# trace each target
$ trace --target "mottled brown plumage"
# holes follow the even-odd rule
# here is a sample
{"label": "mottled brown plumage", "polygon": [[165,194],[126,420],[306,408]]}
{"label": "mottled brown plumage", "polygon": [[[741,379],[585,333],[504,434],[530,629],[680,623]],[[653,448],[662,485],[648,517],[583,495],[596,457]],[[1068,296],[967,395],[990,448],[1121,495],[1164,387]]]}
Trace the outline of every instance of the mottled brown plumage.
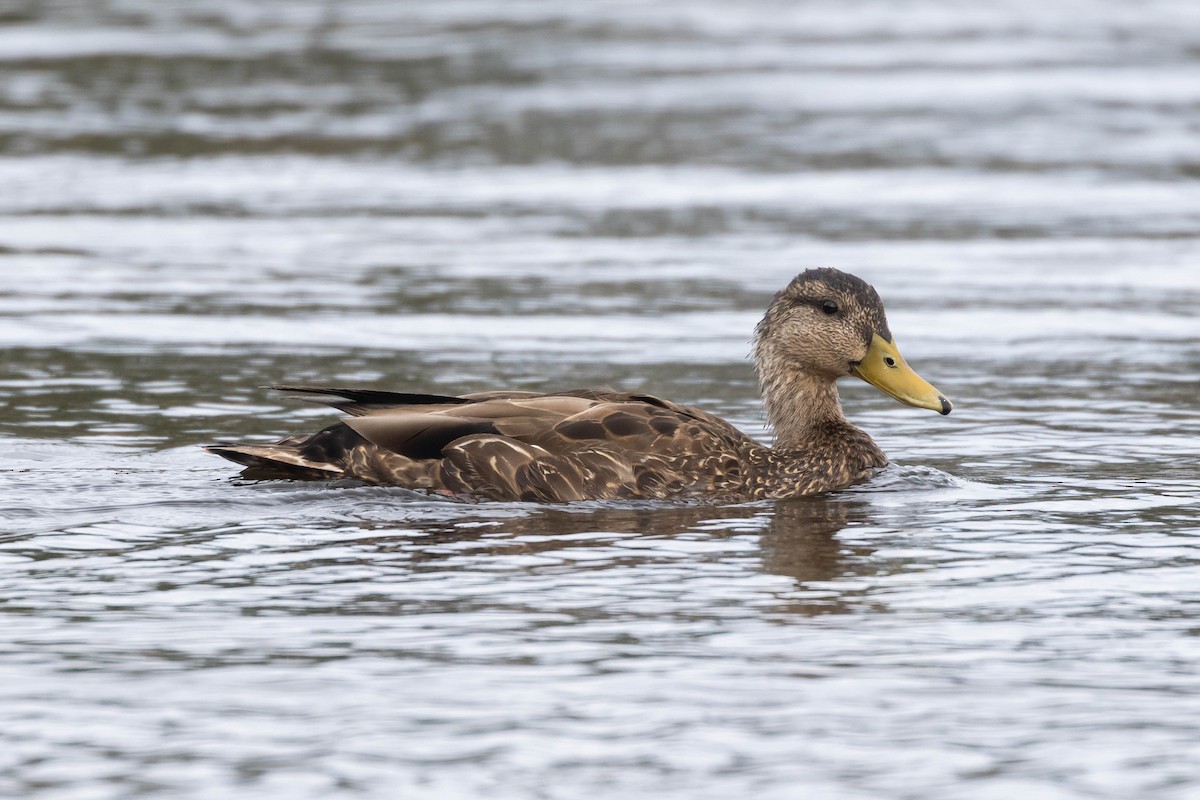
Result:
{"label": "mottled brown plumage", "polygon": [[557,502],[594,499],[697,498],[720,502],[808,495],[840,489],[865,481],[888,463],[870,437],[844,419],[834,381],[855,373],[906,403],[949,412],[949,403],[906,367],[894,348],[880,299],[866,282],[833,269],[803,272],[776,296],[756,331],[754,355],[769,419],[777,434],[775,447],[765,447],[714,415],[649,395],[592,389],[543,394],[499,391],[451,397],[370,390],[272,387],[340,409],[351,416],[314,434],[288,438],[274,444],[214,444],[207,448],[262,475],[316,478],[346,477],[469,499]]}

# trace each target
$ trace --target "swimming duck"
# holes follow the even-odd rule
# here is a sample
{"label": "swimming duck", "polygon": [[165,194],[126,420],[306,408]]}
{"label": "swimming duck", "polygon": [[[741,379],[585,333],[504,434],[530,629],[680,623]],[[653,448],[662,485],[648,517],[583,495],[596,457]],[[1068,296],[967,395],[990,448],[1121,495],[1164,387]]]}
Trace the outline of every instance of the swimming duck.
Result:
{"label": "swimming duck", "polygon": [[272,444],[217,443],[206,449],[247,467],[250,474],[305,478],[353,478],[371,483],[404,487],[463,499],[554,502],[601,499],[688,498],[725,502],[791,497],[836,491],[865,481],[887,465],[887,458],[869,436],[844,418],[835,382],[843,376],[857,376],[904,404],[950,414],[951,402],[909,367],[896,348],[878,293],[863,280],[832,268],[806,270],[776,294],[755,332],[753,356],[775,442],[769,448],[715,415],[647,394],[593,389],[546,393],[497,391],[451,396],[297,386],[270,387],[337,408],[350,416],[311,435],[293,436]]}

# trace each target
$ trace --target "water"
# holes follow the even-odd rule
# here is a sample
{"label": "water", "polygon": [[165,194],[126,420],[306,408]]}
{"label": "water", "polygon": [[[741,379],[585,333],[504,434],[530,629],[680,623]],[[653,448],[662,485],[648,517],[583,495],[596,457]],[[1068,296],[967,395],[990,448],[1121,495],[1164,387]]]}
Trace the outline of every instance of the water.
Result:
{"label": "water", "polygon": [[[0,796],[35,798],[568,798],[589,797],[1190,798],[1200,796],[1200,438],[1200,145],[1200,12],[1193,3],[804,3],[573,4],[529,2],[15,2],[0,3],[0,488]],[[803,267],[837,265],[876,284],[907,358],[957,403],[950,418],[898,406],[863,384],[843,386],[848,415],[875,436],[897,465],[865,488],[801,502],[710,508],[645,504],[455,505],[384,487],[243,481],[196,444],[316,429],[331,415],[255,388],[266,383],[356,384],[437,392],[611,384],[706,406],[765,436],[747,355],[751,330],[773,292]]]}

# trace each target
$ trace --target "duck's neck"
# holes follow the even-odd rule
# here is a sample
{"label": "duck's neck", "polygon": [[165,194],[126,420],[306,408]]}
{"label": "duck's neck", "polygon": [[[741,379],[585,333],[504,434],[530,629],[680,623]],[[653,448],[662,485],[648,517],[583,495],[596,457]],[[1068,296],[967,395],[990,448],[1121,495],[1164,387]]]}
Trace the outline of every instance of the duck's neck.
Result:
{"label": "duck's neck", "polygon": [[852,427],[843,414],[835,381],[829,377],[797,372],[770,371],[759,374],[768,420],[775,432],[775,449],[784,450],[803,449],[832,431],[846,427]]}

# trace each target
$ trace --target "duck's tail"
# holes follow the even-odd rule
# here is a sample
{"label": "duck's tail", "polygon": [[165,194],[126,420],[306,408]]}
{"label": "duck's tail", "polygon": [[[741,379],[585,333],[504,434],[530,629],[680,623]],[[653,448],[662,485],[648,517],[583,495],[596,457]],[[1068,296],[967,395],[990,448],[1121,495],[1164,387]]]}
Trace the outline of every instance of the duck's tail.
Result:
{"label": "duck's tail", "polygon": [[247,477],[285,477],[310,480],[317,479],[327,480],[343,476],[344,470],[336,464],[317,460],[307,456],[299,445],[286,440],[276,444],[246,444],[222,442],[204,446],[205,450],[247,467],[243,474]]}

